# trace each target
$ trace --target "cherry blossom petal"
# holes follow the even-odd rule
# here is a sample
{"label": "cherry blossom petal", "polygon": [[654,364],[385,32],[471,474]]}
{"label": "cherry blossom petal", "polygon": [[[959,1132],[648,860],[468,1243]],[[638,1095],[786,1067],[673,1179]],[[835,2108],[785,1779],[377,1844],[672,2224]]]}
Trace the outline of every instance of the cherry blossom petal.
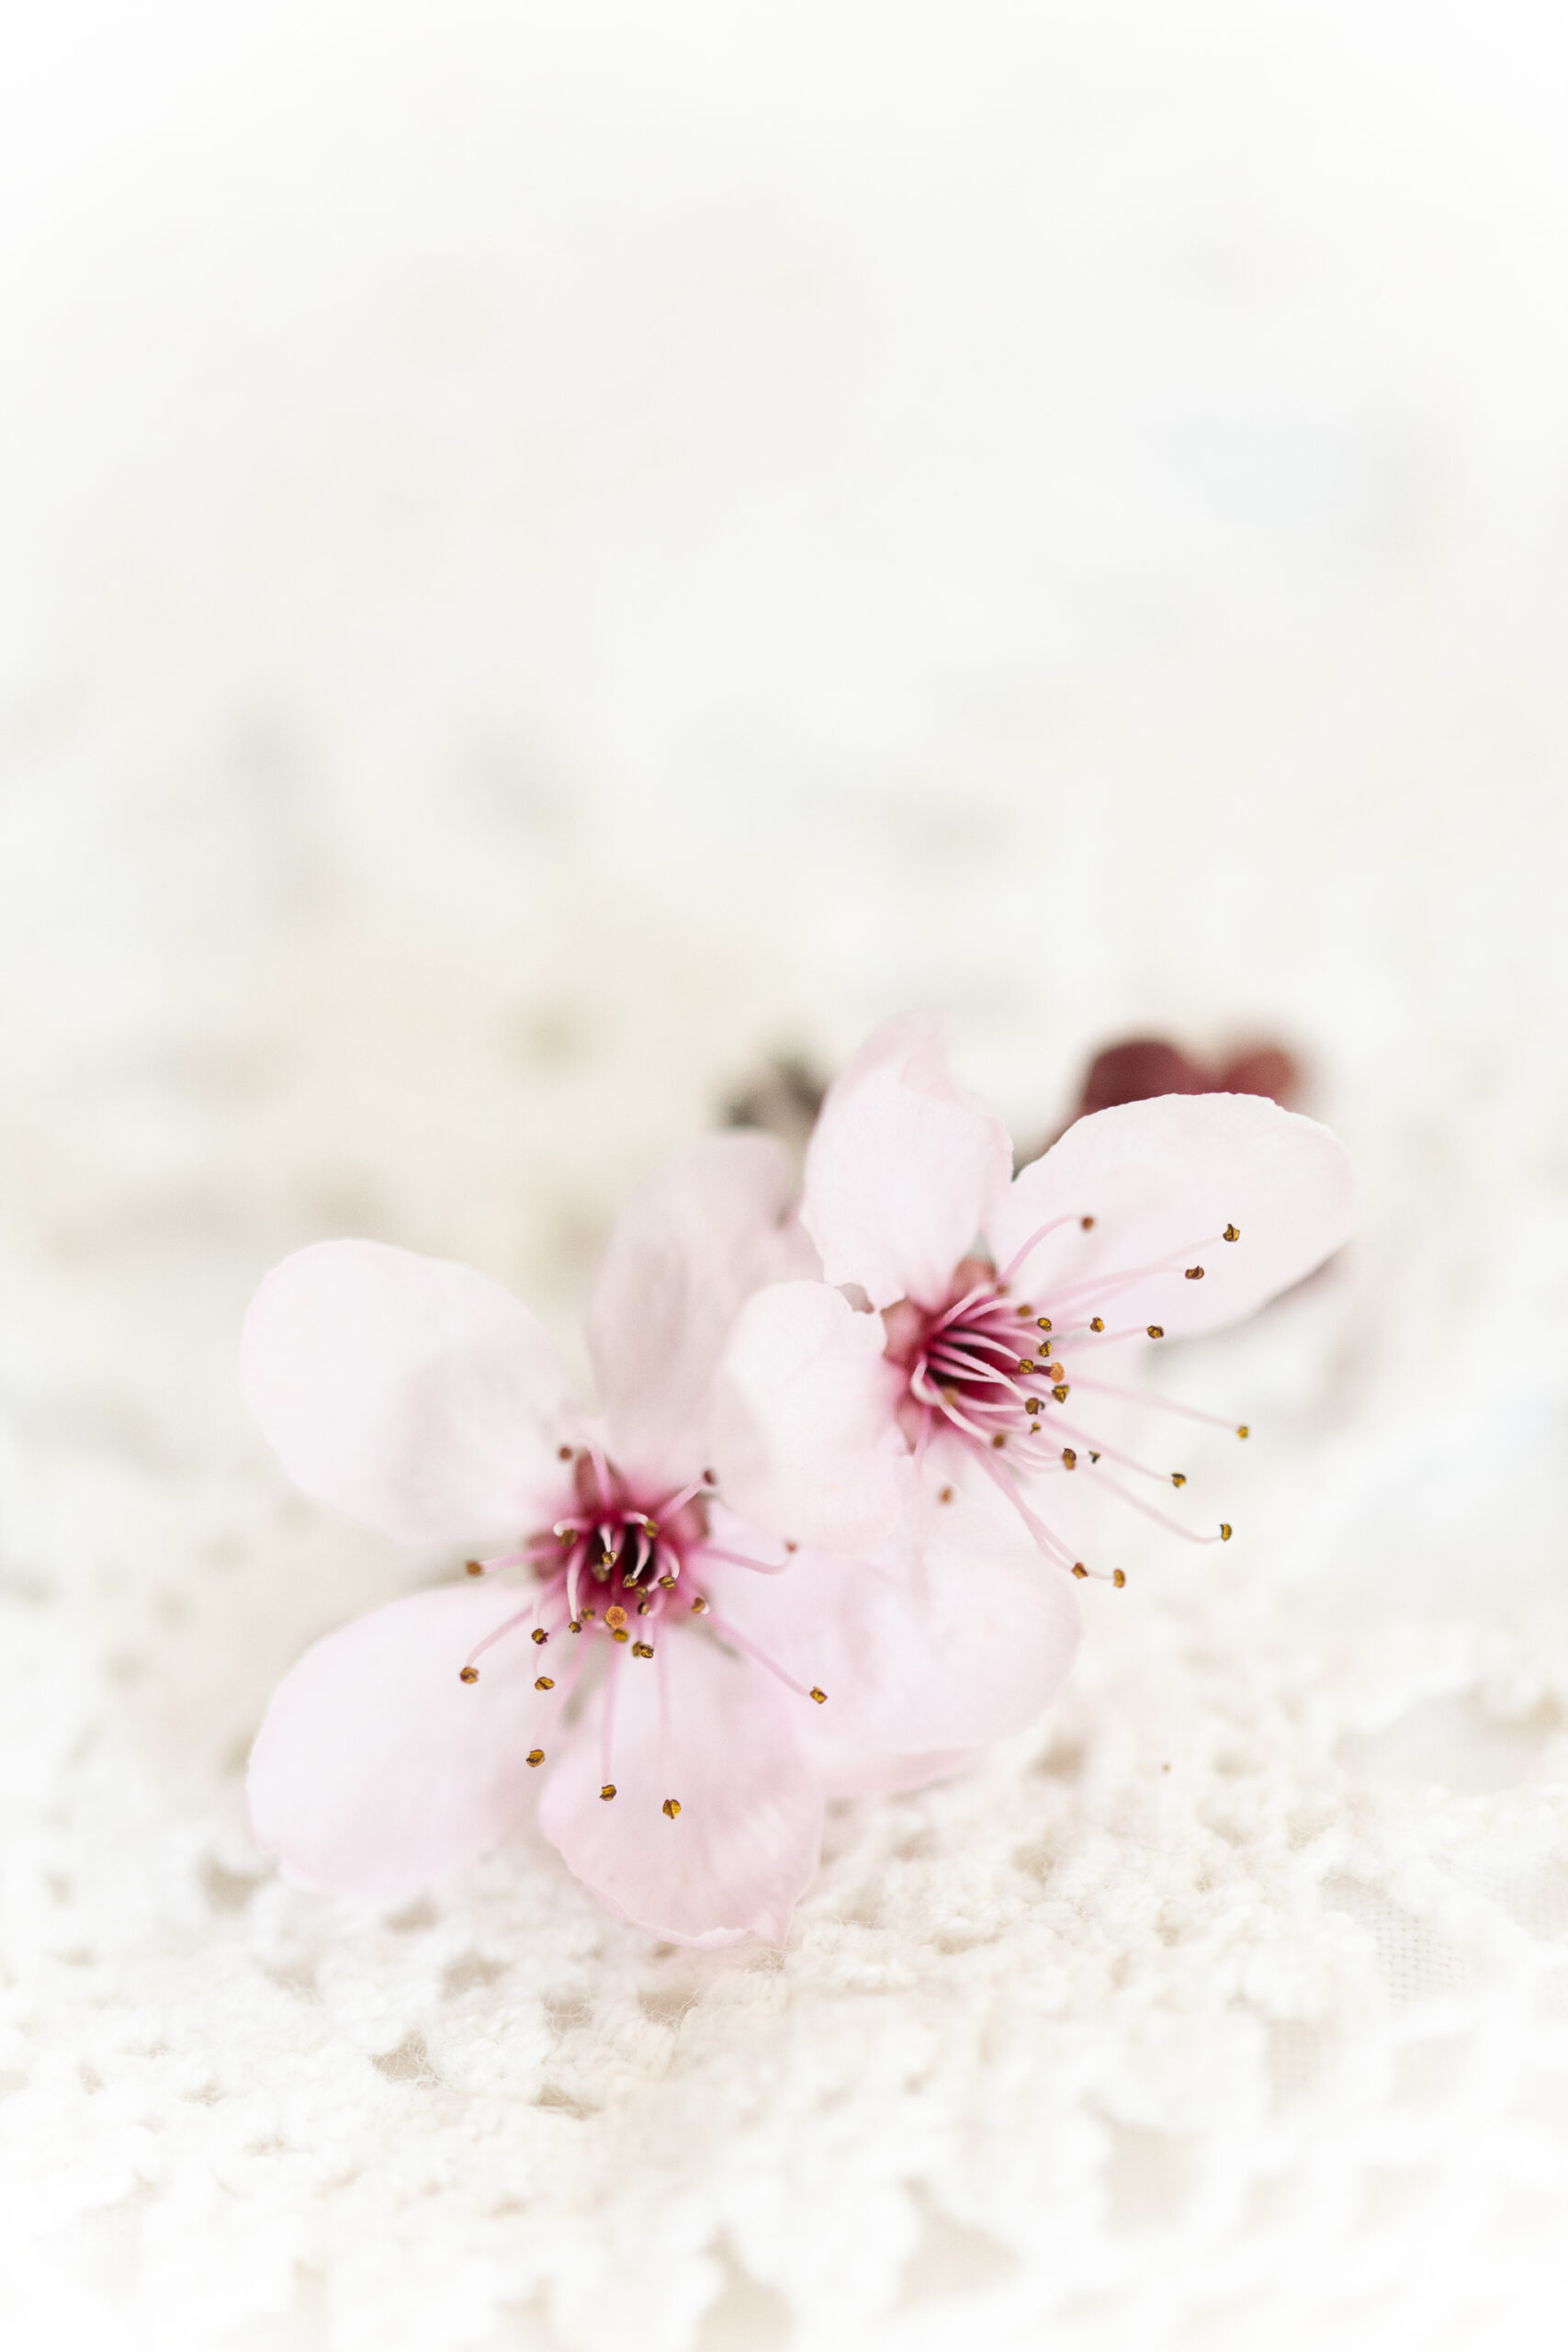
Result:
{"label": "cherry blossom petal", "polygon": [[707,1138],[665,1164],[633,1192],[616,1219],[592,1289],[587,1337],[614,1452],[622,1469],[637,1469],[674,1453],[700,1464],[705,1442],[704,1408],[725,1336],[745,1297],[763,1284],[818,1272],[817,1251],[788,1212],[795,1184],[789,1156],[775,1137],[736,1132]]}
{"label": "cherry blossom petal", "polygon": [[942,1051],[944,1024],[939,1015],[915,1013],[890,1022],[874,1034],[829,1091],[808,1148],[801,1218],[820,1250],[828,1283],[859,1284],[876,1308],[906,1296],[930,1306],[942,1300],[956,1262],[964,1256],[1010,1179],[1010,1146],[1005,1125],[948,1076]]}
{"label": "cherry blossom petal", "polygon": [[824,1689],[837,1715],[836,1736],[850,1747],[917,1753],[971,1748],[1023,1727],[1053,1699],[1071,1668],[1081,1630],[1071,1580],[1010,1532],[998,1513],[956,1493],[950,1504],[915,1498],[899,1531],[873,1561],[851,1561],[804,1550],[779,1578],[709,1576],[716,1617],[746,1635],[796,1680]]}
{"label": "cherry blossom petal", "polygon": [[477,1683],[463,1684],[458,1674],[469,1651],[521,1604],[517,1589],[466,1585],[435,1588],[392,1602],[317,1641],[276,1687],[252,1751],[247,1788],[253,1831],[263,1850],[279,1857],[285,1877],[307,1888],[376,1901],[399,1901],[483,1852],[506,1831],[529,1795],[528,1751],[547,1741],[552,1716],[533,1686],[540,1653],[521,1628],[485,1654]]}
{"label": "cherry blossom petal", "polygon": [[[1064,1318],[1098,1313],[1119,1324],[1159,1323],[1171,1337],[1205,1330],[1241,1317],[1307,1273],[1345,1241],[1356,1219],[1357,1182],[1348,1155],[1327,1128],[1258,1096],[1213,1094],[1161,1097],[1109,1108],[1077,1121],[1044,1156],[1021,1171],[987,1228],[998,1265],[1005,1269],[1035,1232],[1058,1218],[1066,1221],[1032,1250],[1013,1277],[1013,1286]],[[1221,1238],[1227,1225],[1240,1231],[1236,1243]],[[1187,1280],[1185,1269],[1201,1264],[1203,1276]]]}
{"label": "cherry blossom petal", "polygon": [[261,1283],[247,1315],[240,1352],[243,1392],[289,1475],[305,1491],[405,1544],[462,1542],[515,1532],[553,1477],[557,1445],[581,1425],[581,1412],[554,1343],[536,1318],[508,1292],[466,1267],[370,1241],[344,1239],[310,1246],[285,1260]]}
{"label": "cherry blossom petal", "polygon": [[[616,1652],[584,1716],[581,1738],[549,1778],[541,1801],[541,1825],[574,1872],[615,1912],[668,1939],[715,1949],[751,1932],[780,1943],[818,1860],[822,1800],[803,1752],[798,1724],[812,1705],[777,1685],[762,1669],[722,1648],[707,1627],[686,1623],[663,1634],[652,1660]],[[611,1709],[607,1758],[602,1746],[606,1705]],[[681,1808],[672,1819],[662,1811],[669,1799]]]}
{"label": "cherry blossom petal", "polygon": [[908,1453],[893,1416],[901,1376],[885,1361],[882,1317],[854,1310],[840,1293],[823,1283],[792,1282],[760,1291],[742,1307],[726,1347],[714,1420],[714,1445],[728,1498],[745,1515],[800,1540],[855,1553],[875,1541],[899,1513],[909,1474]]}

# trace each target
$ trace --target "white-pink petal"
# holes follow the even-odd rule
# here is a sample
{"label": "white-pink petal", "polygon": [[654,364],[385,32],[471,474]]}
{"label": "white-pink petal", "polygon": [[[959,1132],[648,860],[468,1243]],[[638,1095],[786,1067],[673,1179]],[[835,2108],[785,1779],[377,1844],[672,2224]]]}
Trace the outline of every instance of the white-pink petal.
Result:
{"label": "white-pink petal", "polygon": [[251,1820],[257,1845],[280,1860],[286,1877],[314,1890],[375,1901],[399,1901],[480,1854],[505,1833],[527,1801],[534,1780],[525,1757],[536,1745],[550,1749],[556,1716],[533,1687],[541,1654],[521,1628],[485,1654],[476,1684],[458,1679],[468,1651],[524,1602],[518,1590],[468,1584],[435,1588],[393,1602],[315,1642],[277,1686],[253,1748],[246,1784]]}
{"label": "white-pink petal", "polygon": [[[1202,1331],[1242,1317],[1313,1270],[1347,1238],[1355,1222],[1358,1187],[1349,1156],[1329,1129],[1259,1097],[1215,1094],[1161,1097],[1107,1109],[1077,1121],[1043,1157],[1021,1170],[987,1228],[998,1264],[1004,1267],[1041,1227],[1056,1227],[1032,1249],[1014,1277],[1013,1288],[1051,1310],[1059,1326],[1100,1313],[1111,1325],[1160,1323],[1170,1337]],[[1240,1231],[1234,1244],[1222,1238],[1227,1225]],[[1188,1279],[1186,1269],[1201,1265],[1202,1276]]]}
{"label": "white-pink petal", "polygon": [[292,1479],[306,1491],[404,1544],[466,1543],[518,1533],[558,1476],[557,1447],[581,1427],[581,1410],[557,1348],[537,1320],[509,1292],[467,1267],[371,1241],[340,1240],[315,1244],[288,1258],[263,1280],[248,1311],[242,1341],[241,1381],[245,1397]]}
{"label": "white-pink petal", "polygon": [[[780,1943],[818,1860],[823,1799],[806,1761],[797,1725],[812,1703],[784,1690],[759,1668],[724,1650],[707,1627],[684,1623],[661,1634],[651,1660],[615,1652],[584,1716],[581,1738],[550,1775],[541,1801],[540,1824],[572,1870],[608,1906],[631,1922],[669,1939],[715,1949],[751,1933]],[[663,1811],[668,1800],[681,1807],[672,1817]]]}
{"label": "white-pink petal", "polygon": [[885,1359],[882,1316],[855,1310],[840,1292],[820,1282],[779,1283],[756,1294],[741,1309],[726,1347],[714,1424],[714,1446],[728,1498],[744,1515],[801,1541],[854,1553],[875,1542],[899,1513],[909,1479],[909,1461],[893,1416],[901,1376]]}
{"label": "white-pink petal", "polygon": [[902,1527],[874,1561],[854,1561],[803,1550],[785,1576],[767,1581],[729,1575],[716,1590],[715,1609],[797,1679],[827,1690],[836,1741],[865,1750],[915,1755],[972,1749],[1025,1726],[1050,1702],[1071,1669],[1080,1636],[1080,1617],[1072,1583],[991,1511],[957,1493],[948,1505],[924,1496],[914,1498]]}
{"label": "white-pink petal", "polygon": [[1004,1125],[949,1077],[943,1053],[943,1022],[935,1014],[909,1014],[888,1023],[873,1035],[829,1091],[808,1148],[801,1218],[819,1250],[828,1283],[860,1285],[877,1308],[907,1296],[927,1306],[941,1303],[956,1263],[966,1254],[1010,1178],[1010,1143]]}
{"label": "white-pink petal", "polygon": [[592,1285],[588,1316],[588,1341],[613,1453],[623,1472],[661,1467],[673,1458],[700,1466],[705,1451],[706,1405],[723,1342],[741,1302],[765,1283],[818,1272],[817,1251],[790,1212],[795,1180],[787,1153],[773,1136],[734,1132],[707,1138],[668,1161],[631,1193],[615,1221]]}

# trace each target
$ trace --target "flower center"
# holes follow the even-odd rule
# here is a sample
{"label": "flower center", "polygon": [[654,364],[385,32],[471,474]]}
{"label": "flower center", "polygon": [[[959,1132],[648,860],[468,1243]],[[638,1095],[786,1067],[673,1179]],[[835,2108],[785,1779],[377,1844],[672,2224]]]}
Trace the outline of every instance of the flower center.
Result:
{"label": "flower center", "polygon": [[[1008,1282],[1021,1260],[999,1273],[988,1261],[970,1256],[956,1267],[945,1305],[931,1309],[904,1299],[884,1311],[886,1359],[903,1372],[904,1386],[896,1409],[900,1429],[919,1461],[936,1440],[957,1443],[1004,1492],[1041,1549],[1077,1577],[1106,1573],[1088,1568],[1018,1491],[1021,1482],[1086,1464],[1135,1510],[1192,1543],[1228,1542],[1233,1530],[1223,1521],[1213,1535],[1200,1535],[1147,1505],[1100,1466],[1102,1462],[1180,1490],[1188,1476],[1136,1461],[1083,1424],[1081,1401],[1064,1413],[1076,1386],[1088,1396],[1091,1419],[1097,1396],[1140,1402],[1247,1437],[1247,1426],[1152,1395],[1125,1391],[1095,1376],[1100,1349],[1138,1336],[1162,1340],[1165,1328],[1155,1324],[1110,1330],[1098,1308],[1151,1268],[1134,1268],[1064,1287],[1052,1314],[1013,1296]],[[1189,1281],[1201,1281],[1206,1270],[1199,1263],[1181,1269]],[[1241,1237],[1233,1224],[1218,1238],[1234,1243]],[[943,1487],[939,1499],[951,1500],[953,1488]],[[1119,1567],[1109,1580],[1125,1582]]]}

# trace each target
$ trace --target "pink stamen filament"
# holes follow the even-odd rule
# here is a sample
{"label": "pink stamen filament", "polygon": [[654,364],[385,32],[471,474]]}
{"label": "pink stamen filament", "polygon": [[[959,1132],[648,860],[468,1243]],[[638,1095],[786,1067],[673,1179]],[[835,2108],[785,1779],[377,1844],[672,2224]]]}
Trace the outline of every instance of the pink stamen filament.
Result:
{"label": "pink stamen filament", "polygon": [[1052,1219],[1039,1227],[1001,1270],[998,1277],[998,1287],[1006,1288],[1041,1241],[1062,1226],[1077,1222],[1077,1213],[1069,1213]]}
{"label": "pink stamen filament", "polygon": [[1234,1419],[1190,1407],[1150,1392],[1132,1391],[1091,1379],[1079,1378],[1075,1385],[1086,1390],[1155,1408],[1197,1422],[1235,1431],[1238,1425]]}
{"label": "pink stamen filament", "polygon": [[708,1620],[721,1638],[731,1643],[773,1676],[787,1688],[803,1697],[811,1698],[811,1688],[793,1678],[751,1640],[725,1621],[720,1619],[710,1609]]}

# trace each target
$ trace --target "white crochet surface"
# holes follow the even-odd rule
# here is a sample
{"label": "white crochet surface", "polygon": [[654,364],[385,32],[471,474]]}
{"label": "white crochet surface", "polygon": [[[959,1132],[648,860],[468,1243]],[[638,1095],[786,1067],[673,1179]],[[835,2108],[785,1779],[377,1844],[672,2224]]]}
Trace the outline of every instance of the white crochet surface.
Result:
{"label": "white crochet surface", "polygon": [[[1568,2194],[1568,1497],[1563,1030],[1564,164],[1551,25],[1527,6],[1111,9],[190,8],[44,10],[8,100],[3,294],[18,356],[3,422],[21,468],[0,548],[12,605],[0,828],[0,2313],[23,2352],[1252,2352],[1252,2346],[1556,2346]],[[1127,1591],[1090,1593],[1091,1641],[1052,1721],[946,1788],[840,1813],[789,1949],[693,1957],[607,1921],[532,1833],[391,1919],[282,1888],[245,1837],[243,1758],[272,1681],[316,1632],[451,1563],[405,1561],[288,1494],[233,1396],[234,1329],[254,1280],[285,1249],[346,1229],[467,1258],[520,1286],[566,1333],[615,1198],[776,1046],[837,1058],[886,1010],[951,1001],[963,1069],[1027,1134],[1053,1125],[1090,1048],[1129,1028],[1284,1034],[1368,1174],[1366,1231],[1339,1264],[1245,1330],[1166,1359],[1172,1390],[1249,1418],[1250,1446],[1181,1442],[1182,1465],[1238,1526],[1224,1555],[1126,1536]]]}

